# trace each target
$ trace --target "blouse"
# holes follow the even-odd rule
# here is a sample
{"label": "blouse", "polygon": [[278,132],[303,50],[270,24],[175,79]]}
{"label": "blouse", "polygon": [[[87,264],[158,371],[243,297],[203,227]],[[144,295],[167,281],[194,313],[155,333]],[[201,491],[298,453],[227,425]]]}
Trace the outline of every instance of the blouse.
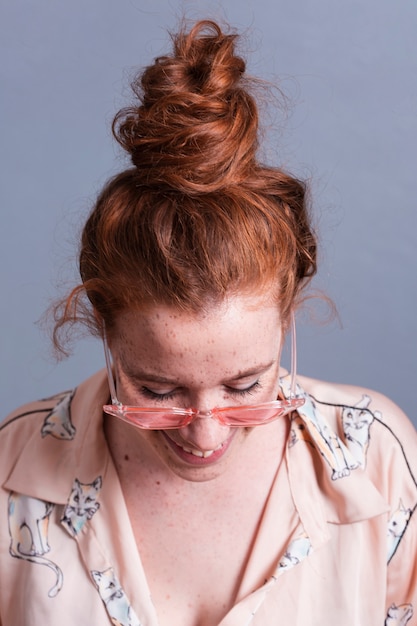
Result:
{"label": "blouse", "polygon": [[[417,434],[411,422],[385,396],[354,387],[333,386],[301,378],[296,391],[306,403],[287,418],[292,421],[282,466],[269,495],[234,605],[218,626],[275,626],[282,623],[297,626],[408,626],[417,625]],[[102,405],[109,401],[106,374],[102,370],[74,389],[27,405],[15,411],[0,426],[0,626],[101,626],[107,623],[122,626],[158,626],[158,619],[131,526],[118,476],[103,432]],[[253,590],[247,583],[265,561],[273,563],[272,575]],[[280,380],[283,396],[289,395],[287,378]],[[281,501],[286,490],[289,495],[284,515]],[[275,521],[280,518],[279,533]]]}

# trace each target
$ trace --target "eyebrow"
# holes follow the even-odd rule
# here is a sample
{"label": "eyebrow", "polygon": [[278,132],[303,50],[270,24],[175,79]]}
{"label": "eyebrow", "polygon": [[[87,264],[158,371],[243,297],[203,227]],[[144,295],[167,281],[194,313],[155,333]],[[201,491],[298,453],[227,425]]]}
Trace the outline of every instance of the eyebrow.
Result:
{"label": "eyebrow", "polygon": [[[172,385],[176,385],[179,384],[179,380],[162,376],[157,374],[149,373],[141,371],[137,371],[133,372],[128,369],[124,371],[125,375],[134,380],[145,382],[149,382]],[[233,382],[256,375],[260,375],[264,373],[268,370],[277,362],[274,359],[266,363],[262,363],[246,370],[242,370],[237,373],[238,374],[223,381],[223,384]]]}
{"label": "eyebrow", "polygon": [[246,370],[242,370],[235,376],[230,378],[225,382],[231,382],[250,377],[256,375],[260,375],[268,371],[276,362],[275,358],[269,362],[264,364],[260,364],[252,368]]}
{"label": "eyebrow", "polygon": [[144,372],[138,371],[135,372],[125,371],[126,376],[127,376],[133,380],[137,380],[143,382],[150,382],[168,384],[173,385],[178,384],[178,380],[165,377],[156,374],[152,374]]}

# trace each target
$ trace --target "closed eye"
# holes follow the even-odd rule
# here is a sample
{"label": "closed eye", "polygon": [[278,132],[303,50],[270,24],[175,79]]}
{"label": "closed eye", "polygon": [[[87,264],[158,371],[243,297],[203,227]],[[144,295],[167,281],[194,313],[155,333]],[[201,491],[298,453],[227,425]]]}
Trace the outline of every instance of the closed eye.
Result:
{"label": "closed eye", "polygon": [[147,398],[152,400],[161,402],[172,399],[176,395],[178,390],[174,389],[174,390],[168,392],[160,393],[154,391],[148,388],[143,386],[141,389],[141,393]]}
{"label": "closed eye", "polygon": [[[144,386],[142,386],[140,392],[147,398],[154,401],[161,402],[172,400],[182,390],[178,389],[174,389],[170,391],[161,393]],[[225,385],[226,392],[230,395],[237,397],[245,397],[243,396],[251,395],[256,392],[261,388],[261,384],[258,380],[248,386],[249,387],[241,388],[234,387],[227,385]]]}
{"label": "closed eye", "polygon": [[227,386],[226,388],[228,393],[237,396],[241,396],[250,395],[257,391],[261,388],[261,383],[257,380],[249,386],[245,388],[239,388]]}

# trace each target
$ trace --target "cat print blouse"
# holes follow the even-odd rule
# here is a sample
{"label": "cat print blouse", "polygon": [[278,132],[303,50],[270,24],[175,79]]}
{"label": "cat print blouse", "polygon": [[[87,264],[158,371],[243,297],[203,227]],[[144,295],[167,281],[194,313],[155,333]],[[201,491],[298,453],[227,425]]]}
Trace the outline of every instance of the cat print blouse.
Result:
{"label": "cat print blouse", "polygon": [[[281,623],[299,626],[417,626],[417,434],[408,419],[391,402],[379,394],[352,387],[333,386],[301,378],[296,392],[305,398],[305,404],[291,416],[291,428],[284,459],[269,496],[234,605],[218,626],[275,626]],[[101,406],[107,401],[108,391],[105,372],[98,373],[73,391],[26,405],[0,424],[0,626],[105,626],[158,626],[158,620],[131,527],[119,481],[103,434]],[[273,557],[273,574],[255,589],[250,583],[263,559]],[[281,381],[283,395],[289,394],[286,378]]]}

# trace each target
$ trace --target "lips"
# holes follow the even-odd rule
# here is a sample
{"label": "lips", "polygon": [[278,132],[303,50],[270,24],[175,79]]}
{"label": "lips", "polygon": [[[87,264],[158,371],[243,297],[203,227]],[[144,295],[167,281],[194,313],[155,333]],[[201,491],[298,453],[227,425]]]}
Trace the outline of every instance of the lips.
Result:
{"label": "lips", "polygon": [[222,443],[214,449],[213,450],[209,450],[203,451],[178,444],[184,451],[198,457],[208,458],[209,457],[215,452],[219,450],[223,447],[224,444]]}
{"label": "lips", "polygon": [[196,465],[202,465],[214,463],[220,459],[226,452],[233,437],[233,434],[227,439],[216,447],[215,449],[205,450],[198,449],[186,444],[180,443],[173,440],[168,436],[166,432],[162,432],[163,435],[170,447],[182,460],[189,464]]}

